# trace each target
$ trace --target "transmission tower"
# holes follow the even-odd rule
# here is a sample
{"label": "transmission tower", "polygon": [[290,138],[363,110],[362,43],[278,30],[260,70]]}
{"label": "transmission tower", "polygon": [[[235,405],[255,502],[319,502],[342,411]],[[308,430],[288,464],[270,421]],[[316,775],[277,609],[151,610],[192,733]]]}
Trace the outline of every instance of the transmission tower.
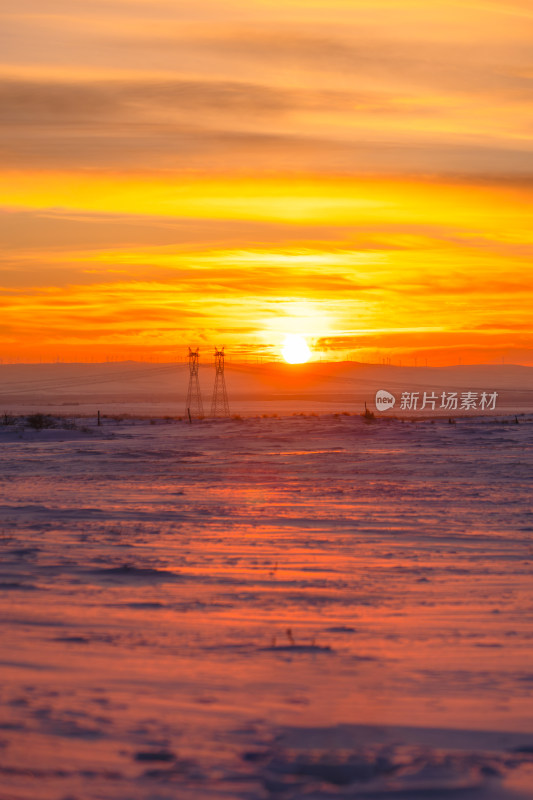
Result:
{"label": "transmission tower", "polygon": [[211,409],[211,417],[229,417],[230,413],[224,375],[224,346],[221,350],[215,349],[215,381]]}
{"label": "transmission tower", "polygon": [[199,364],[199,349],[193,350],[189,346],[189,370],[190,374],[186,405],[186,410],[191,416],[203,417],[203,406],[201,396],[198,376]]}

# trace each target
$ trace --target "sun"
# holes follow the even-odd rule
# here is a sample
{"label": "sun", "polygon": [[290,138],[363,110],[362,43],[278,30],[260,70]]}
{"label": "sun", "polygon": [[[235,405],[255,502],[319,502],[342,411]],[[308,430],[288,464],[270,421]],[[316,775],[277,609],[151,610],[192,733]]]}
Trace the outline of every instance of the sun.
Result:
{"label": "sun", "polygon": [[283,357],[287,363],[292,364],[303,363],[308,361],[311,355],[311,352],[303,336],[295,334],[288,334],[285,338],[285,340],[282,352]]}

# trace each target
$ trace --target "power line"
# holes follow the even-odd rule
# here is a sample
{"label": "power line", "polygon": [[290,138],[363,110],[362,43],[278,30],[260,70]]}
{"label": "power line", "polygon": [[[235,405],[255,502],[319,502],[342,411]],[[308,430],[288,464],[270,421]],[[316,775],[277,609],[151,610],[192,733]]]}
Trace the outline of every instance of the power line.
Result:
{"label": "power line", "polygon": [[224,347],[219,351],[215,346],[215,381],[211,409],[211,417],[230,417],[229,405],[225,383],[224,370]]}
{"label": "power line", "polygon": [[199,383],[198,373],[199,365],[199,347],[194,352],[189,346],[189,383],[186,404],[186,411],[190,417],[203,417],[203,407]]}
{"label": "power line", "polygon": [[0,396],[40,391],[74,388],[84,386],[115,382],[120,377],[135,378],[144,377],[150,375],[161,375],[167,373],[173,373],[175,369],[175,365],[169,365],[159,368],[151,368],[124,373],[116,371],[110,374],[99,374],[84,378],[58,379],[54,381],[46,380],[24,381],[17,384],[10,384],[10,389],[4,392],[0,391]]}

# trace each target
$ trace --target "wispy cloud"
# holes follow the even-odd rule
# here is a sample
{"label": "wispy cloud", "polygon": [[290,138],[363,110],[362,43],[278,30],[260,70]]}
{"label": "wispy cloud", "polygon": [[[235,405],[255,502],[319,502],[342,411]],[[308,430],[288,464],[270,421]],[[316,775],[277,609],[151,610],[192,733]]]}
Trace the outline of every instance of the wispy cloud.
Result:
{"label": "wispy cloud", "polygon": [[222,336],[228,345],[271,351],[287,331],[302,332],[336,358],[379,350],[395,354],[432,351],[444,362],[462,346],[484,361],[505,348],[524,354],[530,346],[532,189],[530,7],[527,1],[329,0],[188,1],[154,0],[21,1],[0,15],[3,59],[0,69],[0,149],[5,167],[0,176],[0,230],[4,245],[0,267],[2,318],[0,341],[6,354],[41,348],[121,348],[125,352],[169,351],[173,344]]}

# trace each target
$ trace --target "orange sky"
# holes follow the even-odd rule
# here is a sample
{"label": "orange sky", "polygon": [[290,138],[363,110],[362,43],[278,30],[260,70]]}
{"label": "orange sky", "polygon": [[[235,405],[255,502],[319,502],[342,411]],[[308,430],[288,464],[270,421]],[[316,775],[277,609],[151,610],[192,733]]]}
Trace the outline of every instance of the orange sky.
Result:
{"label": "orange sky", "polygon": [[100,360],[108,357],[168,360],[183,355],[188,344],[207,350],[222,343],[234,357],[277,356],[286,333],[306,334],[316,358],[401,361],[405,363],[533,362],[533,340],[531,91],[533,79],[530,57],[533,9],[529,0],[403,2],[388,0],[263,0],[224,2],[157,0],[8,0],[0,16],[3,41],[0,55],[1,171],[0,356],[3,360]]}

